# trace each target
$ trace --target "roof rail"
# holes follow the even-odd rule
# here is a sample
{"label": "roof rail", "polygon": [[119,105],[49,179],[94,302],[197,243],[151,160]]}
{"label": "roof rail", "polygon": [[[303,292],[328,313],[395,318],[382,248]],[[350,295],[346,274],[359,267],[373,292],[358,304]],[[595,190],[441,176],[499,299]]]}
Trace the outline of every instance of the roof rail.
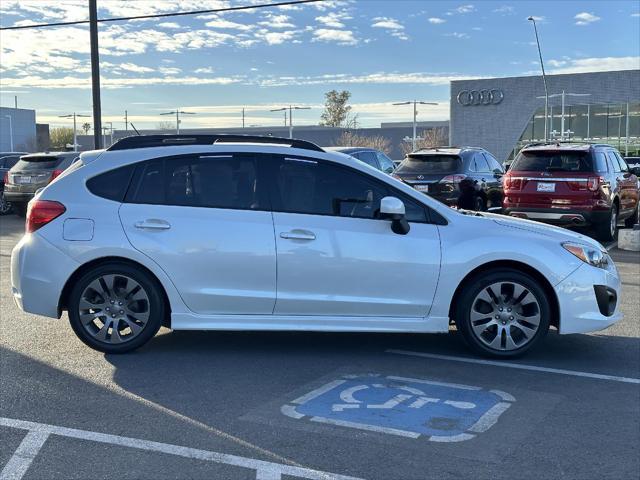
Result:
{"label": "roof rail", "polygon": [[236,134],[217,134],[173,135],[140,135],[125,137],[117,141],[106,150],[111,151],[165,146],[188,145],[209,145],[225,143],[245,143],[262,144],[285,145],[294,148],[323,152],[325,151],[315,144],[304,140],[282,138],[280,137],[246,135]]}
{"label": "roof rail", "polygon": [[571,144],[580,145],[589,145],[594,146],[607,145],[588,141],[568,140],[550,140],[548,141],[542,141],[532,142],[524,145],[522,148],[533,147],[533,146],[556,145]]}

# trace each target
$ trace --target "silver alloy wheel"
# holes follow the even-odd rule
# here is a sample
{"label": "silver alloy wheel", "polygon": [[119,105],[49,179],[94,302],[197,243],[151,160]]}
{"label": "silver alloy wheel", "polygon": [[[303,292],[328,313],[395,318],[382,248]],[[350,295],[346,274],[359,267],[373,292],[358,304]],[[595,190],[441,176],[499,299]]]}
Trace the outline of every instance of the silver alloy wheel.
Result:
{"label": "silver alloy wheel", "polygon": [[3,215],[8,214],[12,207],[10,202],[6,201],[3,191],[0,194],[0,215]]}
{"label": "silver alloy wheel", "polygon": [[615,236],[616,231],[617,227],[617,208],[614,203],[614,205],[612,208],[610,223],[610,233],[612,238],[616,237]]}
{"label": "silver alloy wheel", "polygon": [[472,304],[470,315],[471,329],[476,337],[485,345],[495,350],[505,351],[516,350],[531,341],[539,329],[541,312],[539,303],[535,296],[529,290],[519,283],[511,281],[495,282],[483,289],[475,298]]}
{"label": "silver alloy wheel", "polygon": [[145,327],[149,318],[150,310],[149,298],[143,287],[137,282],[128,276],[119,274],[107,274],[99,277],[93,281],[84,289],[78,305],[80,321],[88,333],[95,339],[101,342],[113,344],[118,344],[129,341],[139,335]]}

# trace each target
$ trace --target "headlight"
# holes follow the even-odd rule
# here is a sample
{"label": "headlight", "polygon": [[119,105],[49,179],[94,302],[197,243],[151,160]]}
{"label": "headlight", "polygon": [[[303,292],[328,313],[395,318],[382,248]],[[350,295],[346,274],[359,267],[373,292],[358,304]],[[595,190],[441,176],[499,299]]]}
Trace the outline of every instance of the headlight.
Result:
{"label": "headlight", "polygon": [[606,269],[608,266],[608,256],[607,252],[597,248],[569,242],[567,242],[562,244],[563,248],[581,260],[593,266]]}

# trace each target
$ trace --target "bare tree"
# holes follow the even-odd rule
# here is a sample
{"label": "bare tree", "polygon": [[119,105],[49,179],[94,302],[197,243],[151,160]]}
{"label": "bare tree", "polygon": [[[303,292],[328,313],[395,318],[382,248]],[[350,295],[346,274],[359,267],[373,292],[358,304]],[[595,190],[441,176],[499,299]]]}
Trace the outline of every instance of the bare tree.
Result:
{"label": "bare tree", "polygon": [[344,126],[348,119],[352,107],[347,104],[351,96],[351,92],[344,90],[342,91],[332,90],[325,94],[325,108],[321,116],[320,125],[332,127],[337,127]]}
{"label": "bare tree", "polygon": [[175,123],[168,121],[160,121],[155,125],[155,129],[164,131],[165,130],[175,130],[176,128]]}
{"label": "bare tree", "polygon": [[[449,142],[444,128],[433,128],[425,130],[420,134],[416,142],[416,149],[427,148],[432,148],[446,145]],[[413,152],[411,140],[404,142],[403,141],[400,147],[403,155]]]}
{"label": "bare tree", "polygon": [[336,142],[336,146],[355,147],[363,147],[376,149],[388,154],[391,152],[391,143],[390,139],[379,135],[373,136],[365,136],[356,134],[352,132],[343,132]]}
{"label": "bare tree", "polygon": [[87,122],[85,123],[83,123],[81,128],[86,136],[91,128],[91,124]]}
{"label": "bare tree", "polygon": [[73,144],[73,139],[74,135],[73,128],[63,127],[58,127],[50,129],[50,147],[53,149],[58,149],[65,150],[68,144]]}

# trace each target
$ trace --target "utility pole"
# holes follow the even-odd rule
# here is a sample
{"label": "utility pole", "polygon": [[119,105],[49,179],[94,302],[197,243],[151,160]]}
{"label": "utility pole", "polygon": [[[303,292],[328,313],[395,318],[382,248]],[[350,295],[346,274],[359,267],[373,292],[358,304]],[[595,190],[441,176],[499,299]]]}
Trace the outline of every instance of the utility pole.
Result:
{"label": "utility pole", "polygon": [[125,122],[125,131],[128,131],[128,114],[127,110],[125,110],[125,114],[124,118]]}
{"label": "utility pole", "polygon": [[545,93],[545,107],[544,130],[544,138],[545,142],[548,141],[548,129],[547,125],[548,117],[548,108],[549,98],[546,77],[544,66],[538,34],[535,19],[532,15],[527,19],[533,23],[536,40],[539,56],[542,73],[543,80]]}
{"label": "utility pole", "polygon": [[397,103],[393,103],[394,106],[407,105],[413,104],[413,126],[412,147],[413,152],[416,150],[417,138],[417,104],[426,105],[439,105],[434,102],[426,102],[414,100],[414,101],[401,102]]}
{"label": "utility pole", "polygon": [[58,117],[61,118],[73,118],[73,151],[75,152],[79,151],[77,149],[78,144],[77,143],[77,127],[76,118],[79,117],[91,117],[88,115],[76,114],[75,111],[74,113],[66,115],[62,115]]}
{"label": "utility pole", "polygon": [[17,109],[18,109],[18,98],[16,94],[14,97],[14,108]]}
{"label": "utility pole", "polygon": [[277,109],[269,110],[275,112],[280,111],[284,111],[285,125],[287,127],[287,110],[289,113],[289,138],[292,139],[293,137],[293,123],[292,119],[293,113],[292,115],[293,110],[307,110],[312,107],[305,107],[295,106],[289,105],[288,107],[284,107]]}
{"label": "utility pole", "polygon": [[90,34],[91,66],[92,88],[93,112],[94,134],[94,149],[102,149],[102,133],[101,110],[100,87],[99,59],[97,11],[97,0],[89,0]]}
{"label": "utility pole", "polygon": [[245,126],[245,110],[246,109],[242,108],[242,127],[244,130]]}
{"label": "utility pole", "polygon": [[183,114],[191,115],[195,115],[195,113],[193,112],[189,112],[181,111],[180,108],[176,108],[176,110],[174,111],[162,113],[159,115],[175,115],[176,117],[176,134],[179,135],[180,133],[180,115]]}

